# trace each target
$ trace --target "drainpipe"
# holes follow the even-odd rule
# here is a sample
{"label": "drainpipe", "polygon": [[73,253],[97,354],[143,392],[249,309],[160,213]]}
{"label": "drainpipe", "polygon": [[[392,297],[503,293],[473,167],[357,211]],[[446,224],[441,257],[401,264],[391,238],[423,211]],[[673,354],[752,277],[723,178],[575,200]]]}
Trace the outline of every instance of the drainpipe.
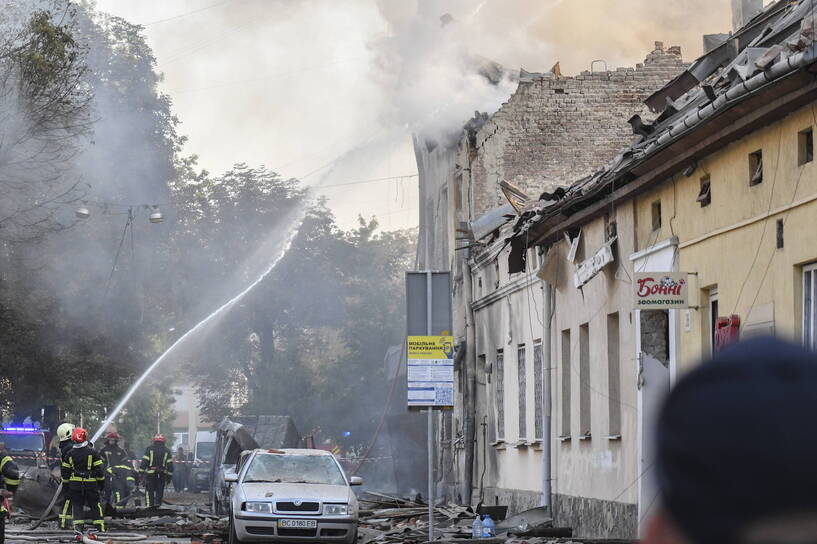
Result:
{"label": "drainpipe", "polygon": [[552,393],[552,374],[553,368],[551,352],[552,336],[551,326],[555,307],[553,288],[550,283],[543,282],[543,337],[542,344],[544,372],[543,413],[543,460],[542,505],[547,508],[551,517],[555,516],[552,501],[552,473],[551,468],[554,439],[551,435]]}
{"label": "drainpipe", "polygon": [[465,266],[463,275],[464,283],[464,294],[466,298],[466,356],[462,366],[462,371],[465,371],[465,380],[466,388],[464,402],[465,413],[464,428],[464,455],[463,502],[467,505],[471,504],[473,485],[474,465],[476,442],[476,380],[477,376],[476,359],[476,348],[473,303],[473,289],[472,272],[470,262],[470,255],[467,254],[464,259]]}

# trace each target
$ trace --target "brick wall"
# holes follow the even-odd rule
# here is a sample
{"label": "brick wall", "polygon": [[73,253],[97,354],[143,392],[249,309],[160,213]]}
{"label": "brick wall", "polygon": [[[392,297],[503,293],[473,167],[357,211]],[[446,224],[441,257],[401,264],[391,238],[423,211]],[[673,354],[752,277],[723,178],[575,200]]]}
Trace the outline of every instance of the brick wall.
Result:
{"label": "brick wall", "polygon": [[555,185],[567,185],[593,172],[608,162],[634,138],[628,119],[636,113],[648,118],[648,112],[642,101],[685,69],[679,47],[664,48],[662,42],[656,42],[656,48],[647,57],[644,63],[632,68],[619,68],[614,71],[584,72],[574,77],[563,77],[552,74],[523,74],[518,89],[477,133],[478,157],[472,165],[471,180],[474,192],[476,216],[506,202],[498,186],[499,181],[505,179],[520,186],[535,198]]}

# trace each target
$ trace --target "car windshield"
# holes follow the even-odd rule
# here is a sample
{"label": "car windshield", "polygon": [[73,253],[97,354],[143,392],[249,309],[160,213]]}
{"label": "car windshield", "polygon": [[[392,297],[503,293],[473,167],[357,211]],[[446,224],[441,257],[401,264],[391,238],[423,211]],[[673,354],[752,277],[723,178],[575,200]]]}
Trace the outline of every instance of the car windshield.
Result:
{"label": "car windshield", "polygon": [[0,442],[4,443],[7,450],[11,452],[19,451],[42,451],[44,447],[44,442],[42,434],[36,433],[0,433]]}
{"label": "car windshield", "polygon": [[345,485],[346,483],[343,475],[333,458],[329,456],[313,455],[281,454],[265,454],[256,455],[251,462],[244,478],[244,482],[303,483],[312,484]]}

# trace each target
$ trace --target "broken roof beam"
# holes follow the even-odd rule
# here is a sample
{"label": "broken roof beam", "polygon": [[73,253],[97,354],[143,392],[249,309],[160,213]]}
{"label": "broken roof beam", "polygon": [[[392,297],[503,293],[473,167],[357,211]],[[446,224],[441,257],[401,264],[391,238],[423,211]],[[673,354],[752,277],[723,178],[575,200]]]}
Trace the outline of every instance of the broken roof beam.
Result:
{"label": "broken roof beam", "polygon": [[[731,108],[717,117],[693,138],[673,141],[647,159],[631,166],[617,177],[630,173],[638,176],[631,182],[621,185],[617,184],[614,192],[592,202],[588,202],[563,220],[556,222],[552,216],[530,227],[530,246],[551,243],[560,239],[560,233],[579,226],[607,212],[610,205],[632,198],[649,189],[653,184],[658,183],[692,164],[701,157],[708,155],[751,132],[817,99],[817,83],[813,74],[805,72],[796,77],[786,78],[765,87],[764,92],[754,94],[736,107]],[[576,202],[565,202],[566,206],[576,205]]]}

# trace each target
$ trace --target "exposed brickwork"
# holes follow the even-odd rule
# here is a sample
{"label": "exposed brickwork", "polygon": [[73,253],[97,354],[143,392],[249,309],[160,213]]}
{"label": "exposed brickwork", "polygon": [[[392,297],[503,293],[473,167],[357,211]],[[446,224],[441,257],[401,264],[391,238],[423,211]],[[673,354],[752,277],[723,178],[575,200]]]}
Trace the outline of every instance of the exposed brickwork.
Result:
{"label": "exposed brickwork", "polygon": [[608,162],[634,138],[628,119],[637,112],[647,118],[647,110],[642,101],[685,69],[679,47],[672,47],[666,50],[661,42],[656,42],[656,48],[647,57],[644,63],[632,68],[619,68],[614,71],[584,72],[574,77],[558,77],[552,74],[525,74],[516,92],[478,132],[476,138],[478,149],[476,161],[472,165],[471,181],[474,192],[477,216],[505,202],[497,183],[504,179],[521,186],[534,197],[555,185],[567,185],[593,172]]}

